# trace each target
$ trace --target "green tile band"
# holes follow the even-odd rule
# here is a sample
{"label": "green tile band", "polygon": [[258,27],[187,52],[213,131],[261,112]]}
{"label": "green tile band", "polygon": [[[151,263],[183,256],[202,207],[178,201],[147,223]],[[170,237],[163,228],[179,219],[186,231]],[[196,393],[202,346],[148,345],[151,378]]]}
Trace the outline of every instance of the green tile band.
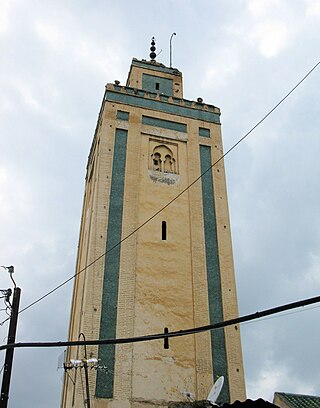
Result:
{"label": "green tile band", "polygon": [[187,131],[187,125],[182,123],[171,121],[161,119],[147,116],[142,115],[142,124],[158,127],[167,129],[186,133]]}
{"label": "green tile band", "polygon": [[[116,102],[129,105],[131,106],[144,108],[158,111],[164,113],[168,113],[186,117],[198,120],[205,121],[212,123],[220,124],[220,116],[218,113],[212,112],[208,110],[204,110],[199,108],[182,106],[175,104],[144,97],[145,91],[137,91],[138,95],[132,95],[128,93],[120,92],[115,91],[108,89],[105,94],[105,101]],[[130,91],[130,88],[124,88],[128,91]]]}
{"label": "green tile band", "polygon": [[[209,313],[210,315],[210,324],[214,324],[223,321],[223,313],[220,272],[216,223],[212,170],[209,171],[201,177],[202,187],[202,196],[205,238],[206,264],[208,285]],[[223,375],[225,379],[223,388],[219,397],[219,402],[224,403],[229,403],[230,401],[227,360],[224,328],[215,330],[211,330],[211,339],[212,359],[214,382],[218,376]],[[201,174],[212,166],[211,154],[211,146],[200,145],[200,154]]]}
{"label": "green tile band", "polygon": [[[116,338],[117,312],[119,275],[120,267],[120,245],[110,251],[121,239],[124,189],[127,139],[127,130],[116,129],[111,186],[107,235],[102,302],[101,311],[100,334],[99,339]],[[113,398],[113,392],[114,372],[115,350],[115,345],[103,345],[99,347],[99,354],[100,364],[108,367],[107,371],[101,370],[97,370],[97,377],[95,394],[97,398]]]}

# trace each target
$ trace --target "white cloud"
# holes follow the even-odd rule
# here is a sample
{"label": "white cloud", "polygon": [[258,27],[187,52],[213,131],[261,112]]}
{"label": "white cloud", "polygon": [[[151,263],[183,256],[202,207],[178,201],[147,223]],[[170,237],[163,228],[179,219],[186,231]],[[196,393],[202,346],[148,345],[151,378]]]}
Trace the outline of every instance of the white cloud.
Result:
{"label": "white cloud", "polygon": [[204,78],[202,82],[202,86],[206,87],[210,86],[210,83],[214,83],[215,85],[224,86],[230,78],[235,76],[239,69],[241,64],[238,49],[235,47],[231,46],[220,51],[217,57],[212,60],[211,64],[209,64],[208,68],[205,72]]}
{"label": "white cloud", "polygon": [[284,22],[268,20],[261,23],[258,23],[253,29],[249,35],[249,37],[253,43],[257,46],[260,52],[264,57],[269,58],[276,56],[285,46],[287,42],[288,36],[288,31],[287,26]]}
{"label": "white cloud", "polygon": [[247,5],[249,12],[255,17],[259,17],[263,16],[269,12],[270,10],[272,11],[280,2],[280,0],[248,0]]}
{"label": "white cloud", "polygon": [[48,43],[54,50],[58,50],[62,45],[63,47],[63,42],[65,41],[64,37],[59,29],[53,25],[49,23],[42,21],[38,20],[35,24],[35,30],[40,39]]}
{"label": "white cloud", "polygon": [[7,172],[5,168],[0,168],[0,189],[2,189],[2,184],[4,184],[7,180]]}
{"label": "white cloud", "polygon": [[[287,292],[295,295],[296,298],[304,299],[302,298],[306,297],[310,297],[314,294],[319,292],[320,288],[320,255],[310,252],[305,257],[304,265],[302,270],[300,270],[293,275],[288,275],[284,274],[281,278],[281,284],[287,288]],[[303,309],[299,310],[303,312]]]}
{"label": "white cloud", "polygon": [[265,367],[262,367],[256,378],[247,383],[248,393],[251,399],[263,398],[270,401],[273,401],[273,392],[288,392],[292,392],[304,394],[312,394],[314,391],[313,387],[306,384],[302,384],[296,377],[294,373],[285,366],[270,360],[265,362]]}
{"label": "white cloud", "polygon": [[0,189],[1,193],[0,208],[0,212],[3,223],[9,224],[15,220],[19,216],[26,216],[31,213],[32,205],[32,195],[30,190],[25,182],[21,176],[14,174],[9,169],[2,167],[0,170]]}
{"label": "white cloud", "polygon": [[16,79],[12,79],[12,85],[15,89],[20,95],[21,99],[25,105],[26,105],[31,109],[39,113],[45,113],[48,111],[47,110],[43,105],[38,98],[37,91],[33,86],[32,84],[28,84],[20,80]]}
{"label": "white cloud", "polygon": [[1,94],[0,97],[0,114],[6,114],[14,111],[15,109],[14,104],[7,95],[3,94]]}
{"label": "white cloud", "polygon": [[10,24],[10,17],[11,9],[14,3],[14,0],[2,0],[0,6],[0,35],[5,33],[9,30]]}
{"label": "white cloud", "polygon": [[56,52],[63,57],[62,64],[66,67],[72,65],[72,68],[78,70],[80,63],[84,69],[84,64],[92,70],[101,72],[113,72],[116,79],[116,72],[119,68],[121,59],[122,50],[119,45],[114,43],[114,41],[109,41],[106,45],[105,41],[101,41],[88,33],[85,35],[82,27],[74,21],[68,15],[68,26],[61,21],[46,19],[38,19],[35,24],[35,31],[39,39],[47,44]]}
{"label": "white cloud", "polygon": [[306,0],[307,5],[306,6],[306,16],[308,17],[315,18],[319,18],[320,16],[320,1],[318,0]]}

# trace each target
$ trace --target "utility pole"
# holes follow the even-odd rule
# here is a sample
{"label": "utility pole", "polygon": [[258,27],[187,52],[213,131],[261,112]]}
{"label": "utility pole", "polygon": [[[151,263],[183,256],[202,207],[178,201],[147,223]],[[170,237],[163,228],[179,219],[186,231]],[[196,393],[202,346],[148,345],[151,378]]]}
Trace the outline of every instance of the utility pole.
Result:
{"label": "utility pole", "polygon": [[[86,345],[84,345],[85,356],[82,360],[84,368],[85,374],[86,392],[86,400],[85,402],[87,406],[87,408],[90,408],[90,401],[89,386],[88,371],[87,356],[87,352]],[[79,340],[81,335],[82,336],[85,342],[85,339],[86,341],[84,333],[80,333],[78,337]]]}
{"label": "utility pole", "polygon": [[[14,348],[7,348],[6,352],[3,376],[2,381],[1,395],[0,404],[0,408],[7,408],[8,401],[9,397],[9,392],[11,376],[14,352]],[[19,305],[20,299],[21,289],[15,286],[13,294],[13,298],[9,328],[7,344],[15,343],[17,324],[19,309]]]}

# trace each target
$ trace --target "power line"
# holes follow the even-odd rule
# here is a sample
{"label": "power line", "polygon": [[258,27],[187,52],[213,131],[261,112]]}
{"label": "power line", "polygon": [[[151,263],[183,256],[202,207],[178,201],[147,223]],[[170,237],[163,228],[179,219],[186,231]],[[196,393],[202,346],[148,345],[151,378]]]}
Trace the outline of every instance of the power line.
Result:
{"label": "power line", "polygon": [[[80,274],[104,257],[109,253],[119,246],[133,235],[168,207],[187,191],[207,173],[242,142],[263,122],[291,95],[320,64],[319,60],[296,85],[266,114],[242,137],[230,148],[215,162],[206,170],[171,200],[146,220],[130,233],[123,238],[117,243],[83,268],[54,288],[19,311],[21,313],[38,303],[59,289]],[[10,319],[8,318],[0,323],[1,326]]]}
{"label": "power line", "polygon": [[[293,315],[299,313],[307,311],[316,309],[320,307],[320,305],[316,305],[316,306],[305,308],[307,309],[296,310],[278,315],[267,317],[260,320],[260,322],[263,322],[268,320],[280,318]],[[254,323],[253,321],[250,321],[243,323],[243,325],[246,325]]]}
{"label": "power line", "polygon": [[167,333],[163,333],[126,338],[113,339],[76,341],[41,342],[15,343],[0,346],[0,351],[10,348],[38,348],[61,347],[66,347],[84,345],[102,345],[121,344],[141,342],[183,336],[217,329],[249,321],[263,317],[275,314],[320,302],[320,296],[310,298],[276,307],[259,312],[254,313],[240,317],[208,325],[182,330]]}

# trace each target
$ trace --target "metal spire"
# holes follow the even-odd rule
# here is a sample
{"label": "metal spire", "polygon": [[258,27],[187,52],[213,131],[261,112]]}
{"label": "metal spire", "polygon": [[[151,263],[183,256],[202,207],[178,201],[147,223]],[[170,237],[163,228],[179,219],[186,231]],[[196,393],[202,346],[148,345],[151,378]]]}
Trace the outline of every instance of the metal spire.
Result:
{"label": "metal spire", "polygon": [[170,68],[172,68],[172,40],[173,36],[177,35],[176,34],[175,32],[173,33],[172,34],[170,38]]}

